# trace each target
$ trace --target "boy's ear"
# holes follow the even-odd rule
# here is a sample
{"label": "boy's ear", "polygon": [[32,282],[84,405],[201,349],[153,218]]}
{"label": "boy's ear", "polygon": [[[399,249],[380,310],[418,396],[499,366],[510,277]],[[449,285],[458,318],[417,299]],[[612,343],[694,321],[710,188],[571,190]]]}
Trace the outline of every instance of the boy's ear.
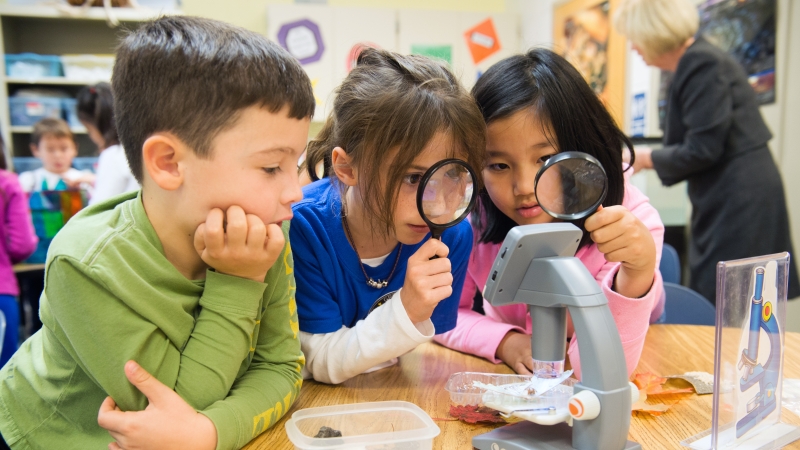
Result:
{"label": "boy's ear", "polygon": [[31,152],[33,156],[38,158],[38,145],[36,144],[30,143],[32,144],[29,144]]}
{"label": "boy's ear", "polygon": [[348,186],[355,186],[358,182],[357,172],[354,167],[350,164],[351,160],[350,156],[340,147],[335,147],[332,152],[331,157],[331,161],[333,170],[336,174],[338,180]]}
{"label": "boy's ear", "polygon": [[164,190],[176,190],[182,185],[184,176],[182,163],[186,155],[187,150],[181,141],[171,134],[165,133],[158,133],[149,137],[143,144],[143,169],[155,183]]}

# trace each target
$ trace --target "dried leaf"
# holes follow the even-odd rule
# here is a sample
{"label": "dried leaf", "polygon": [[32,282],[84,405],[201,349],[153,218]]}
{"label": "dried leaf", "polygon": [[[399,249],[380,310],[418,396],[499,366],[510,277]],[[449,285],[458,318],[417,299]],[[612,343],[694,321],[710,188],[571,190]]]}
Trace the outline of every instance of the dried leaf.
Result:
{"label": "dried leaf", "polygon": [[632,405],[632,411],[640,411],[644,413],[648,413],[653,416],[659,416],[665,413],[669,408],[669,406],[664,404],[646,404],[647,394],[645,390],[640,389],[639,394],[639,400]]}
{"label": "dried leaf", "polygon": [[635,374],[633,382],[640,390],[644,390],[649,395],[673,394],[682,393],[689,393],[694,392],[693,387],[685,388],[664,389],[664,385],[669,379],[665,377],[661,377],[648,372],[648,373]]}
{"label": "dried leaf", "polygon": [[472,405],[450,405],[450,415],[462,421],[474,424],[480,422],[505,423],[505,420],[500,416],[500,412],[496,410],[482,406]]}

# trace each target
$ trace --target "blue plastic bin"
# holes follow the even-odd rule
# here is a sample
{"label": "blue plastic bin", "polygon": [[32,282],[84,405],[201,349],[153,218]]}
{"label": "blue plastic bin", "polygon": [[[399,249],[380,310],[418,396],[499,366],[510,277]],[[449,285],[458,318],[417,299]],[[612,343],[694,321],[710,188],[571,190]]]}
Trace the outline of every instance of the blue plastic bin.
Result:
{"label": "blue plastic bin", "polygon": [[98,157],[77,157],[73,159],[72,166],[76,169],[82,171],[90,171],[95,174]]}
{"label": "blue plastic bin", "polygon": [[6,71],[8,76],[30,79],[45,77],[55,77],[62,76],[62,69],[60,57],[53,55],[41,55],[33,53],[24,53],[20,54],[5,54]]}
{"label": "blue plastic bin", "polygon": [[64,116],[70,127],[83,127],[83,125],[80,121],[77,114],[77,99],[71,98],[63,98],[62,101]]}
{"label": "blue plastic bin", "polygon": [[42,162],[38,158],[32,157],[13,157],[13,161],[14,171],[18,174],[28,171],[36,170],[42,166]]}
{"label": "blue plastic bin", "polygon": [[[13,157],[14,171],[19,174],[23,172],[35,170],[42,167],[42,161],[34,157]],[[95,173],[98,157],[75,157],[72,164],[75,169],[83,171],[87,170]]]}
{"label": "blue plastic bin", "polygon": [[62,118],[62,99],[49,97],[10,97],[9,100],[11,126],[32,126],[41,119],[48,118]]}

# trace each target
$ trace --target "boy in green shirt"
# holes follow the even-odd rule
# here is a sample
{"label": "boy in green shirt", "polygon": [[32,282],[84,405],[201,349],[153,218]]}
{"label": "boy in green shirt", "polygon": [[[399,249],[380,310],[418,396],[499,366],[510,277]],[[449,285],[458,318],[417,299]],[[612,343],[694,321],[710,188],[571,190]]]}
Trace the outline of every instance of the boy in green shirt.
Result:
{"label": "boy in green shirt", "polygon": [[292,203],[302,198],[297,175],[297,160],[304,148],[315,103],[309,79],[295,59],[260,35],[213,20],[175,16],[148,22],[124,39],[118,50],[112,80],[119,133],[133,174],[143,184],[142,192],[119,196],[84,210],[62,229],[49,248],[40,313],[44,327],[27,341],[0,372],[0,434],[13,449],[177,448],[198,449],[238,449],[277,421],[287,411],[299,392],[304,359],[299,346],[292,259],[287,236]]}

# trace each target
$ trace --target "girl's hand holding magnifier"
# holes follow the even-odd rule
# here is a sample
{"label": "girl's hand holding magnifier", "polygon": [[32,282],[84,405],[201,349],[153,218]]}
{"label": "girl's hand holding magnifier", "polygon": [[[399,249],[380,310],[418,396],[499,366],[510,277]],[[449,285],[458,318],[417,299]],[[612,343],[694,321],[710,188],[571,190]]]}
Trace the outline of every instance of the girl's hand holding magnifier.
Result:
{"label": "girl's hand holding magnifier", "polygon": [[621,262],[621,267],[615,279],[613,288],[615,292],[630,298],[636,298],[644,296],[649,290],[653,282],[656,263],[656,247],[652,236],[646,226],[626,208],[620,205],[605,208],[601,206],[596,213],[587,218],[584,225],[593,240],[609,262]]}

